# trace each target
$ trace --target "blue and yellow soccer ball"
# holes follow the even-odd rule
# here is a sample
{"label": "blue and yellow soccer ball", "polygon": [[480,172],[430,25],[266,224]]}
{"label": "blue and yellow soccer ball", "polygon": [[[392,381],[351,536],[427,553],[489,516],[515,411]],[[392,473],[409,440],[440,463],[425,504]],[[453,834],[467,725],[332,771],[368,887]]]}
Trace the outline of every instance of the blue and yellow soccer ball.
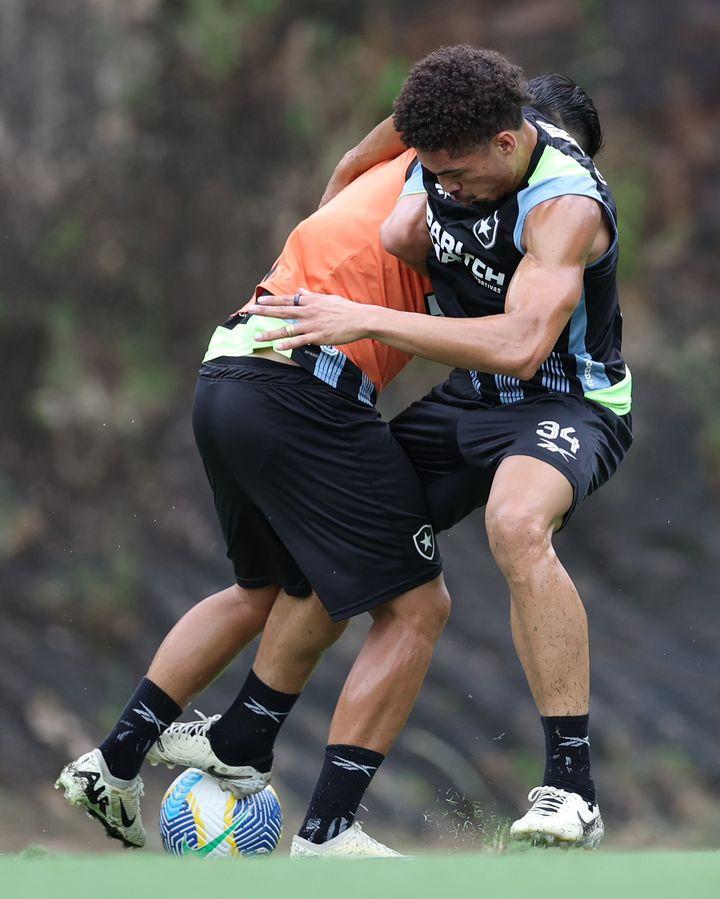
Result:
{"label": "blue and yellow soccer ball", "polygon": [[239,799],[232,794],[221,789],[217,779],[197,769],[187,769],[171,784],[162,801],[159,824],[164,850],[177,855],[193,855],[205,858],[232,856],[248,856],[271,853],[277,846],[282,832],[282,810],[275,791],[269,786],[259,793]]}

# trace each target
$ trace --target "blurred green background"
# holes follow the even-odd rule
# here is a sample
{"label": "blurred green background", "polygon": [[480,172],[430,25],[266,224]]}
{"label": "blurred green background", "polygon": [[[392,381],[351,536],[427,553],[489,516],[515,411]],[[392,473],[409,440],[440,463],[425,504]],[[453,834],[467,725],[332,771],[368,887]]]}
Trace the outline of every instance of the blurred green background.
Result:
{"label": "blurred green background", "polygon": [[[592,746],[609,841],[618,845],[717,846],[720,842],[720,574],[720,304],[718,300],[720,225],[720,8],[714,0],[508,0],[504,2],[399,0],[1,0],[0,13],[0,564],[3,610],[0,632],[0,852],[36,841],[57,848],[106,848],[98,829],[65,805],[50,787],[62,763],[102,738],[165,631],[192,603],[232,581],[188,419],[195,374],[212,328],[250,294],[296,222],[315,207],[335,161],[388,111],[411,62],[440,44],[466,42],[501,49],[533,75],[550,70],[571,74],[596,99],[608,141],[597,162],[616,194],[621,214],[626,354],[635,378],[636,447],[611,484],[585,504],[558,546],[589,608],[593,657]],[[541,776],[542,733],[510,639],[506,590],[489,557],[480,512],[440,540],[455,610],[408,728],[365,799],[374,834],[437,847],[475,847],[489,840]],[[332,706],[368,622],[360,619],[327,656],[278,742],[276,781],[292,831],[317,776]],[[416,361],[382,399],[387,415],[420,395],[443,371]],[[232,698],[252,657],[247,652],[199,702],[207,714],[221,710]],[[170,774],[153,770],[147,776],[149,822]]]}

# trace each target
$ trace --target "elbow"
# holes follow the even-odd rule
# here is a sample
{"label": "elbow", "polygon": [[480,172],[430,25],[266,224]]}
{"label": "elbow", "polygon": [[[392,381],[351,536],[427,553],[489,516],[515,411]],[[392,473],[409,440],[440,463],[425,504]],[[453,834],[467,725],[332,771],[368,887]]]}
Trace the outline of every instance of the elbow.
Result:
{"label": "elbow", "polygon": [[429,239],[426,228],[418,232],[407,229],[403,223],[394,221],[392,217],[383,223],[380,229],[380,236],[381,244],[384,250],[421,275],[427,277],[427,257],[430,247]]}
{"label": "elbow", "polygon": [[395,223],[392,216],[383,222],[380,228],[380,239],[384,250],[388,253],[404,261],[408,257],[409,243],[406,232]]}
{"label": "elbow", "polygon": [[535,376],[549,354],[542,349],[523,350],[514,355],[512,359],[509,359],[506,366],[506,370],[500,373],[518,378],[521,381],[529,381]]}
{"label": "elbow", "polygon": [[354,146],[343,155],[336,168],[336,169],[353,176],[353,180],[356,175],[361,171],[361,166],[359,160],[359,151],[358,146]]}
{"label": "elbow", "polygon": [[508,367],[504,373],[521,381],[531,381],[539,369],[539,364],[528,363],[526,364],[516,364]]}
{"label": "elbow", "polygon": [[531,318],[518,323],[514,339],[506,344],[506,370],[499,373],[515,377],[522,381],[529,381],[535,376],[550,355],[561,332],[561,328],[545,321]]}
{"label": "elbow", "polygon": [[517,367],[517,371],[515,377],[522,381],[529,381],[535,376],[544,360],[537,358],[533,358],[524,361],[519,365]]}
{"label": "elbow", "polygon": [[380,239],[384,250],[415,270],[425,269],[425,261],[430,248],[430,238],[427,226],[425,209],[426,199],[423,193],[400,198],[390,214],[380,227]]}

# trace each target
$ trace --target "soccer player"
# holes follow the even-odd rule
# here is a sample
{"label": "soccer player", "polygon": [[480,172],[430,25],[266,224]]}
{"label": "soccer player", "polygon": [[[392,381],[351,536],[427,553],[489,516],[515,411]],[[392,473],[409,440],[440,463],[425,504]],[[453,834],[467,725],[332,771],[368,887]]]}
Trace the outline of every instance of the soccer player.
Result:
{"label": "soccer player", "polygon": [[[554,124],[569,133],[589,158],[593,159],[602,147],[603,137],[600,121],[593,102],[582,88],[566,76],[555,73],[537,76],[528,83],[528,91],[533,109],[541,114],[549,124]],[[423,183],[422,167],[418,161],[407,181],[396,207],[381,228],[381,237],[384,248],[424,276],[428,276],[426,260],[431,244],[426,219],[426,195]],[[390,117],[370,133],[347,159],[341,160],[330,182],[321,202],[327,202],[342,183],[348,183],[359,174],[358,165],[371,165],[400,153],[405,149]]]}
{"label": "soccer player", "polygon": [[[449,613],[449,602],[422,486],[414,470],[374,407],[376,393],[411,357],[371,340],[344,346],[305,347],[290,354],[273,351],[273,343],[256,340],[267,320],[237,313],[215,330],[201,369],[194,400],[193,425],[237,583],[202,603],[182,619],[160,648],[147,673],[104,742],[64,768],[57,782],[69,800],[100,820],[109,835],[132,847],[146,841],[138,804],[143,791],[139,771],[148,750],[181,713],[185,704],[267,623],[253,668],[236,700],[223,716],[180,727],[158,744],[155,761],[168,761],[167,750],[181,753],[181,760],[221,777],[239,794],[261,790],[269,780],[274,740],[323,650],[337,637],[350,617],[369,611],[373,624],[344,686],[334,714],[323,769],[303,825],[293,843],[293,854],[398,855],[367,836],[353,820],[364,792],[408,716]],[[415,153],[409,152],[358,179],[346,192],[295,229],[276,264],[256,291],[279,293],[300,288],[351,293],[359,301],[424,312],[426,282],[380,247],[379,229],[401,190]],[[286,336],[292,328],[292,315],[283,325]]]}
{"label": "soccer player", "polygon": [[[238,793],[261,789],[268,781],[274,739],[323,649],[339,635],[343,624],[332,624],[315,596],[300,603],[273,585],[240,576],[242,584],[208,598],[188,613],[165,640],[141,685],[103,745],[67,766],[59,780],[70,798],[101,820],[110,834],[133,846],[145,842],[138,806],[142,788],[138,773],[147,748],[184,707],[263,626],[270,607],[275,603],[255,664],[246,684],[225,716],[173,726],[153,748],[151,760],[193,765],[228,779]],[[346,854],[393,854],[351,825],[360,798],[383,754],[363,744],[388,747],[414,699],[431,645],[447,614],[446,596],[422,608],[423,622],[416,621],[411,603],[388,605],[376,613],[372,632],[348,682],[335,716],[327,758],[300,837],[294,841],[295,854]],[[422,311],[429,286],[379,249],[378,229],[400,190],[415,154],[407,156],[377,168],[338,201],[297,228],[263,288],[283,291],[302,283],[315,289],[338,289],[398,308]],[[233,560],[243,552],[237,541],[247,541],[246,556],[278,551],[288,593],[310,590],[301,573],[299,580],[286,550],[248,501],[227,485],[227,461],[218,458],[220,447],[231,453],[242,448],[211,432],[200,402],[197,409],[196,428]],[[299,371],[288,372],[285,386],[279,378],[278,359],[252,341],[260,326],[250,318],[236,316],[217,331],[207,355],[213,376],[266,380],[274,393],[301,384]],[[346,361],[332,369],[335,347],[300,355],[300,365],[311,365],[316,377],[359,392],[369,386]],[[410,357],[377,343],[350,348],[379,387],[397,372]],[[435,551],[430,530],[423,526],[412,535],[415,549],[430,562]],[[242,374],[235,362],[252,347],[256,364]],[[412,656],[410,678],[394,655],[397,648]],[[221,408],[214,423],[233,417]],[[319,389],[314,396],[319,404],[327,395]],[[285,490],[277,506],[290,497]],[[335,739],[352,743],[336,746]]]}
{"label": "soccer player", "polygon": [[[524,105],[527,89],[520,69],[495,52],[459,46],[436,51],[415,65],[395,103],[394,124],[406,144],[417,149],[427,198],[427,222],[432,249],[426,260],[441,317],[418,316],[313,293],[302,295],[293,337],[278,344],[280,350],[296,349],[308,341],[331,343],[371,338],[407,352],[456,366],[449,379],[393,420],[392,430],[423,480],[436,530],[448,528],[477,506],[485,505],[489,544],[510,589],[512,635],[542,719],[546,741],[546,767],[543,784],[530,792],[531,809],[511,827],[514,836],[589,845],[599,843],[603,827],[590,769],[589,732],[589,658],[586,613],[573,583],[554,552],[552,535],[567,523],[581,502],[611,477],[631,444],[631,377],[621,355],[621,321],[616,280],[618,253],[616,208],[608,187],[592,162],[569,135]],[[249,312],[289,315],[286,297],[260,297]],[[283,336],[270,327],[263,339]]]}

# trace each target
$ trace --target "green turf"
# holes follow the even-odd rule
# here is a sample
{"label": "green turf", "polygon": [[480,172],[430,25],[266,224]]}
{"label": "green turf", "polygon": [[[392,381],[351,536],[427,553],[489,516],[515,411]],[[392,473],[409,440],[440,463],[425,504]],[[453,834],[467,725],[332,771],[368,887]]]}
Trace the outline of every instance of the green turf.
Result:
{"label": "green turf", "polygon": [[634,853],[531,850],[503,855],[426,856],[407,861],[292,861],[286,858],[206,861],[137,853],[133,855],[0,857],[0,895],[7,897],[62,899],[96,896],[102,899],[144,899],[155,895],[169,899],[245,899],[383,899],[387,897],[474,899],[566,899],[572,895],[584,899],[718,899],[720,895],[720,852]]}

